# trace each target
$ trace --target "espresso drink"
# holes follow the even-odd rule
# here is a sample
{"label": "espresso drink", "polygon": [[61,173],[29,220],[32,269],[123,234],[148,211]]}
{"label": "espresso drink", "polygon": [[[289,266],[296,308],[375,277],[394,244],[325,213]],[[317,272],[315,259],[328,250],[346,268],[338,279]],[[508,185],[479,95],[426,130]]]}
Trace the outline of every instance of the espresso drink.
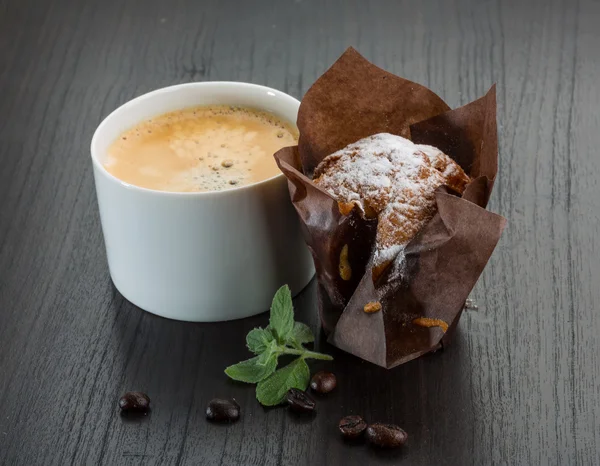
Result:
{"label": "espresso drink", "polygon": [[177,192],[217,191],[245,185],[271,178],[280,172],[272,155],[280,148],[296,144],[298,135],[295,127],[271,114],[250,108],[226,106],[202,106],[175,111],[144,121],[120,135],[109,148],[105,168],[114,176],[130,184],[150,189]]}

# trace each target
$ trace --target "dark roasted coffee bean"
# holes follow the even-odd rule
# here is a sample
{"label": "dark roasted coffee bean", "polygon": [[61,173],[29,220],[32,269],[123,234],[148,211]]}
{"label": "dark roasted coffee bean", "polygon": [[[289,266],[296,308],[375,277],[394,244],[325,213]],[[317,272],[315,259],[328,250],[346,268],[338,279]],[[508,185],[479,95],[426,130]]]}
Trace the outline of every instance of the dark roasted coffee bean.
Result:
{"label": "dark roasted coffee bean", "polygon": [[375,423],[368,426],[366,430],[366,437],[370,443],[376,446],[386,448],[394,448],[402,446],[407,440],[408,436],[406,432],[397,425]]}
{"label": "dark roasted coffee bean", "polygon": [[351,415],[345,417],[341,419],[338,425],[340,431],[345,438],[353,439],[357,438],[362,435],[367,427],[367,423],[365,421],[361,416],[357,415]]}
{"label": "dark roasted coffee bean", "polygon": [[147,413],[150,408],[150,399],[145,393],[133,391],[124,394],[119,400],[119,406],[122,412],[127,413]]}
{"label": "dark roasted coffee bean", "polygon": [[293,411],[300,412],[310,412],[314,411],[316,404],[314,400],[305,392],[301,390],[295,388],[291,388],[287,393],[287,401],[289,406]]}
{"label": "dark roasted coffee bean", "polygon": [[316,392],[322,394],[328,393],[332,391],[336,386],[337,382],[336,377],[333,373],[324,371],[320,371],[315,374],[312,378],[310,384],[311,389]]}
{"label": "dark roasted coffee bean", "polygon": [[218,421],[233,422],[238,420],[240,416],[240,405],[234,400],[228,400],[215,398],[210,401],[206,410],[206,418],[209,420]]}

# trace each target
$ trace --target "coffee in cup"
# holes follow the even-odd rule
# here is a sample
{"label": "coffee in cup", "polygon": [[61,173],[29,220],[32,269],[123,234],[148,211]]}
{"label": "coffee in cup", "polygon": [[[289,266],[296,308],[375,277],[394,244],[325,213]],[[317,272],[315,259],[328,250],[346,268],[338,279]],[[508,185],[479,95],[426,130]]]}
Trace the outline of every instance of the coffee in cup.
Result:
{"label": "coffee in cup", "polygon": [[273,156],[278,149],[297,144],[298,134],[295,126],[268,112],[246,107],[223,105],[210,105],[186,108],[163,114],[141,122],[121,134],[110,146],[104,166],[112,175],[132,185],[155,190],[177,192],[194,192],[217,191],[247,185],[271,178],[280,173]]}

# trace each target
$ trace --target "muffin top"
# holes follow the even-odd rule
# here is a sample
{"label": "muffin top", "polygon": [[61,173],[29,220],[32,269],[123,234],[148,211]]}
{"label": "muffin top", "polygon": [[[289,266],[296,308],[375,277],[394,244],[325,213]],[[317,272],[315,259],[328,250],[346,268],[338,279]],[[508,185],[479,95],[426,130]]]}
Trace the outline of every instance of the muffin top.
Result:
{"label": "muffin top", "polygon": [[362,139],[326,157],[316,168],[313,182],[328,192],[337,200],[341,212],[346,215],[357,205],[364,216],[378,219],[374,262],[374,266],[385,266],[404,250],[405,246],[436,213],[435,191],[440,185],[445,185],[462,194],[470,179],[456,162],[435,147],[416,144],[405,138],[387,133],[380,133]]}

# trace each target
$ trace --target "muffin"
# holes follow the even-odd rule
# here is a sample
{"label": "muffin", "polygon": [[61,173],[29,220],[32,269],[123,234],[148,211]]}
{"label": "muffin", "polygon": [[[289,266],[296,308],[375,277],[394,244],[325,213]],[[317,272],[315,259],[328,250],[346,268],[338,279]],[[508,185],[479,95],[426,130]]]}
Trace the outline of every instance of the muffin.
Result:
{"label": "muffin", "polygon": [[479,99],[453,110],[430,89],[387,72],[371,64],[353,49],[349,49],[311,87],[302,100],[298,115],[299,145],[282,149],[274,155],[288,182],[290,198],[297,211],[303,234],[315,263],[319,315],[329,343],[344,351],[385,368],[391,368],[448,345],[457,326],[464,304],[492,253],[506,224],[505,218],[486,210],[498,169],[495,86]]}

